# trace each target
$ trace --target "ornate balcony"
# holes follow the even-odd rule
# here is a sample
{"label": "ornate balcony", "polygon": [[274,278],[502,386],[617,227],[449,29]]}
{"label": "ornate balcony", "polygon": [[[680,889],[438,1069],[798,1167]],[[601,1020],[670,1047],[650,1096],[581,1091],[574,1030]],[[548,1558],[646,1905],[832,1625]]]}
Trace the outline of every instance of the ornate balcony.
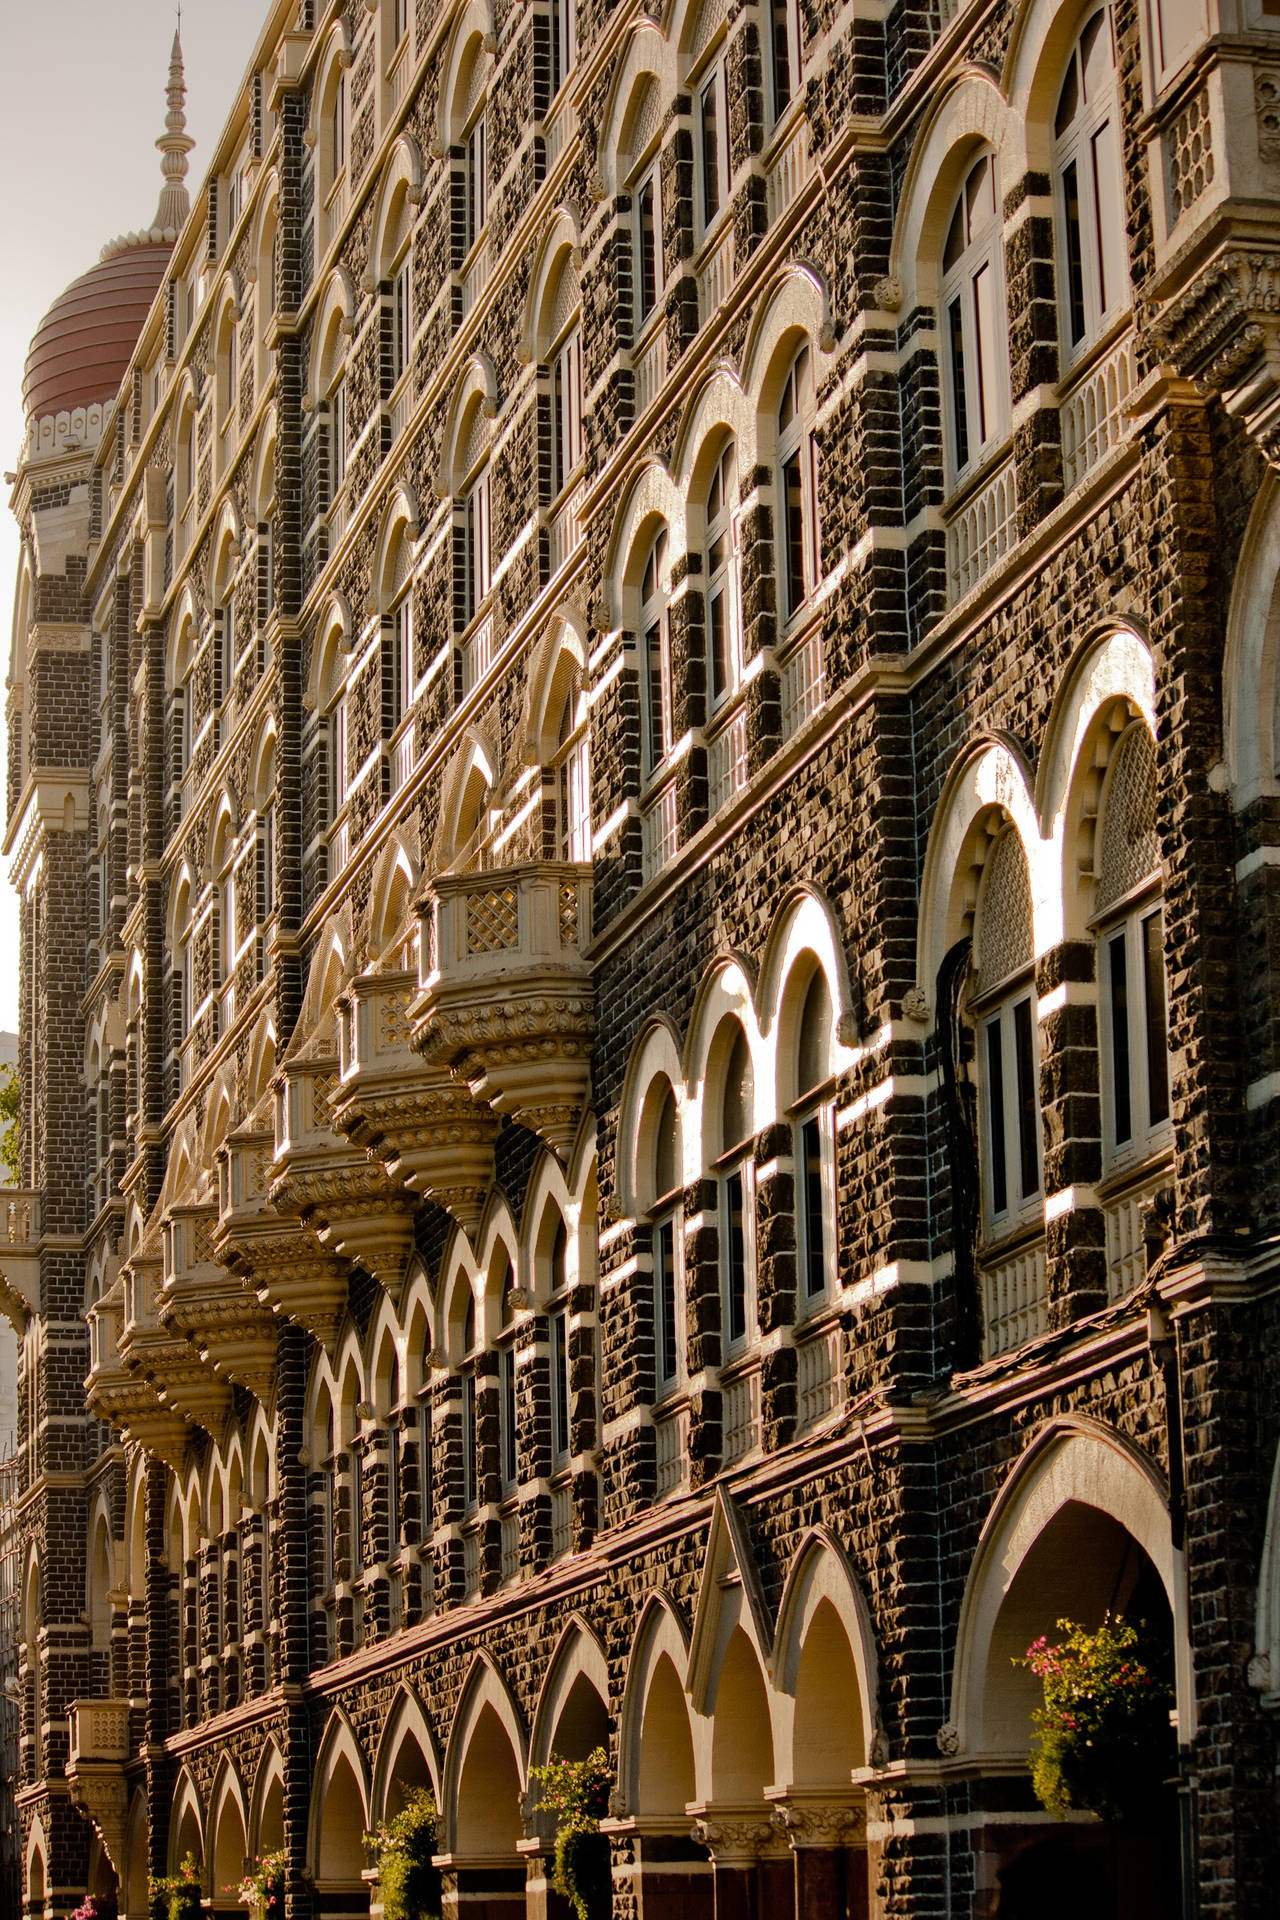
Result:
{"label": "ornate balcony", "polygon": [[491,1180],[497,1120],[446,1067],[430,1064],[412,1047],[410,1009],[418,984],[410,971],[360,977],[353,982],[342,1010],[339,1084],[332,1098],[333,1124],[381,1161],[394,1181],[446,1209],[469,1232],[476,1228]]}
{"label": "ornate balcony", "polygon": [[[139,1249],[121,1269],[124,1283],[124,1313],[119,1350],[127,1370],[152,1386],[161,1410],[178,1415],[215,1435],[220,1434],[231,1404],[230,1387],[207,1367],[184,1338],[178,1337],[161,1322],[159,1304],[163,1274],[163,1253]],[[161,1449],[132,1428],[131,1433],[157,1452]]]}
{"label": "ornate balcony", "polygon": [[287,1061],[277,1077],[275,1159],[271,1198],[276,1207],[297,1216],[327,1250],[369,1273],[394,1294],[398,1289],[413,1242],[417,1198],[389,1175],[380,1160],[333,1132],[331,1098],[338,1085],[339,1062],[331,1057]]}
{"label": "ornate balcony", "polygon": [[74,1701],[69,1708],[69,1758],[67,1773],[73,1803],[87,1815],[99,1833],[102,1845],[118,1875],[123,1872],[128,1793],[123,1768],[129,1756],[129,1704],[127,1700],[103,1699]]}
{"label": "ornate balcony", "polygon": [[217,1375],[244,1386],[265,1402],[274,1381],[277,1327],[270,1309],[262,1305],[242,1274],[229,1273],[217,1256],[214,1241],[219,1222],[219,1207],[208,1204],[171,1207],[166,1213],[163,1229],[163,1282],[157,1302],[161,1325],[187,1340]]}
{"label": "ornate balcony", "polygon": [[41,1194],[35,1190],[0,1189],[0,1310],[20,1334],[29,1313],[37,1310],[39,1285],[39,1244],[41,1236]]}
{"label": "ornate balcony", "polygon": [[587,865],[543,861],[516,867],[436,877],[424,916],[424,952],[432,956],[423,991],[413,1007],[413,1043],[430,1063],[450,1069],[466,1082],[474,1097],[539,1134],[563,1158],[567,1157],[589,1094],[595,999],[591,971],[580,950],[591,928],[591,869]]}
{"label": "ornate balcony", "polygon": [[113,1284],[86,1313],[90,1340],[90,1368],[85,1382],[87,1407],[93,1416],[139,1442],[158,1457],[178,1469],[181,1465],[190,1431],[187,1421],[161,1403],[155,1389],[145,1377],[127,1368],[119,1351],[125,1307],[123,1277],[118,1277]]}
{"label": "ornate balcony", "polygon": [[331,1349],[346,1304],[348,1268],[344,1260],[322,1249],[298,1217],[272,1202],[274,1132],[245,1127],[231,1132],[219,1154],[219,1219],[212,1241],[217,1258],[241,1277],[269,1313],[295,1321]]}

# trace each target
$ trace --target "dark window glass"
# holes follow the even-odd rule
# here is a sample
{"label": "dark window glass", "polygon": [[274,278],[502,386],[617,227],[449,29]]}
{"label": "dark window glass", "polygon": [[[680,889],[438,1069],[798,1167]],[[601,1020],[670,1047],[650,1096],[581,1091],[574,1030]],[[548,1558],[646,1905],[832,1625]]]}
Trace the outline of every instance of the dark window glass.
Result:
{"label": "dark window glass", "polygon": [[770,0],[773,97],[774,118],[780,117],[792,98],[791,50],[789,16],[791,0]]}
{"label": "dark window glass", "polygon": [[1004,1097],[1003,1038],[999,1017],[990,1022],[986,1028],[990,1149],[991,1204],[993,1214],[998,1215],[1005,1211],[1008,1203],[1006,1161],[1007,1144]]}
{"label": "dark window glass", "polygon": [[474,1370],[468,1370],[463,1379],[462,1461],[464,1506],[469,1509],[476,1504],[477,1494],[476,1471],[476,1384]]}
{"label": "dark window glass", "polygon": [[961,301],[957,298],[949,303],[947,317],[955,440],[955,456],[957,468],[964,468],[969,458],[969,445],[965,377],[965,363]]}
{"label": "dark window glass", "polygon": [[747,1322],[747,1280],[744,1179],[740,1167],[725,1179],[726,1284],[727,1336],[731,1345],[745,1337]]}
{"label": "dark window glass", "polygon": [[822,1291],[826,1283],[826,1255],[823,1195],[823,1160],[820,1121],[816,1115],[804,1122],[801,1131],[804,1259],[807,1293],[812,1296]]}
{"label": "dark window glass", "polygon": [[550,1324],[551,1348],[553,1450],[557,1458],[563,1458],[570,1450],[569,1409],[569,1354],[567,1316],[562,1308],[552,1315]]}
{"label": "dark window glass", "polygon": [[664,1387],[674,1382],[677,1372],[677,1349],[674,1221],[666,1218],[654,1227],[654,1260],[655,1302],[660,1385]]}
{"label": "dark window glass", "polygon": [[719,208],[720,200],[718,101],[718,75],[714,74],[700,95],[700,139],[703,205],[703,224],[709,226]]}
{"label": "dark window glass", "polygon": [[1150,1123],[1154,1127],[1169,1117],[1169,1095],[1167,1018],[1162,947],[1162,914],[1157,910],[1142,920],[1141,932],[1145,993],[1145,1014]]}
{"label": "dark window glass", "polygon": [[1122,1145],[1132,1138],[1131,1066],[1129,1044],[1129,1005],[1126,939],[1123,930],[1110,938],[1107,945],[1110,999],[1112,1066],[1113,1129],[1115,1145]]}
{"label": "dark window glass", "polygon": [[1032,1008],[1029,998],[1015,1003],[1013,1014],[1021,1194],[1024,1200],[1039,1190],[1038,1105],[1032,1025]]}
{"label": "dark window glass", "polygon": [[637,213],[638,233],[638,318],[642,323],[656,304],[658,280],[656,200],[656,187],[652,174],[639,189]]}
{"label": "dark window glass", "polygon": [[1083,338],[1086,324],[1083,261],[1080,220],[1080,202],[1077,164],[1073,159],[1064,169],[1062,177],[1062,194],[1065,237],[1069,327],[1071,343],[1076,344]]}
{"label": "dark window glass", "polygon": [[502,1396],[502,1440],[503,1454],[502,1469],[504,1482],[510,1487],[517,1479],[517,1414],[515,1357],[514,1350],[509,1346],[502,1349],[500,1357],[500,1381]]}
{"label": "dark window glass", "polygon": [[804,558],[805,546],[802,475],[800,454],[798,450],[783,463],[782,472],[786,614],[791,617],[803,603],[805,596]]}

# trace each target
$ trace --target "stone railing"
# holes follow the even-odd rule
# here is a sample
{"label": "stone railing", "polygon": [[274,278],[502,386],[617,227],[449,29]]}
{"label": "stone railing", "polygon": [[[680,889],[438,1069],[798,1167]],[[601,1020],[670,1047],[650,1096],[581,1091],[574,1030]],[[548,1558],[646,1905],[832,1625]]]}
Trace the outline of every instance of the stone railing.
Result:
{"label": "stone railing", "polygon": [[761,1372],[758,1365],[753,1365],[722,1380],[722,1456],[725,1466],[730,1465],[750,1453],[759,1442],[761,1401]]}
{"label": "stone railing", "polygon": [[1005,464],[955,510],[946,527],[948,601],[953,603],[963,598],[1012,546],[1015,540],[1016,480],[1012,461]]}
{"label": "stone railing", "polygon": [[801,113],[767,164],[766,183],[766,204],[768,221],[771,226],[793,202],[812,173],[808,118]]}
{"label": "stone railing", "polygon": [[1133,385],[1133,339],[1127,334],[1101,361],[1092,365],[1064,390],[1060,413],[1065,491],[1070,492],[1126,434],[1129,424],[1123,408]]}
{"label": "stone railing", "polygon": [[85,1760],[122,1762],[129,1757],[129,1702],[119,1699],[73,1701],[69,1709],[69,1757],[73,1765]]}
{"label": "stone railing", "polygon": [[642,818],[642,851],[644,876],[647,880],[660,872],[674,856],[678,847],[675,783],[668,781],[661,791],[650,801]]}
{"label": "stone railing", "polygon": [[739,710],[708,744],[708,769],[709,809],[711,813],[717,812],[745,787],[747,776],[746,712]]}
{"label": "stone railing", "polygon": [[656,1497],[662,1499],[686,1484],[688,1472],[689,1412],[687,1406],[680,1406],[654,1414],[655,1443]]}
{"label": "stone railing", "polygon": [[812,1329],[800,1329],[797,1334],[797,1428],[803,1431],[821,1422],[836,1408],[841,1394],[841,1329],[839,1319],[834,1319]]}
{"label": "stone railing", "polygon": [[784,737],[791,738],[819,708],[825,697],[825,671],[822,629],[816,624],[803,637],[784,661],[782,667],[782,721]]}
{"label": "stone railing", "polygon": [[697,275],[700,323],[704,325],[725,303],[732,288],[734,273],[734,238],[732,224],[726,219],[720,235],[706,254]]}
{"label": "stone railing", "polygon": [[982,1280],[984,1305],[985,1355],[989,1359],[1011,1350],[1048,1331],[1048,1300],[1044,1241],[1042,1236],[984,1264]]}
{"label": "stone railing", "polygon": [[579,482],[561,501],[551,514],[548,527],[549,563],[552,578],[557,574],[578,547],[582,537],[581,507],[583,494],[583,483]]}
{"label": "stone railing", "polygon": [[1146,1279],[1147,1263],[1144,1236],[1144,1217],[1159,1192],[1171,1184],[1172,1174],[1167,1160],[1146,1169],[1133,1184],[1104,1202],[1104,1210],[1109,1300],[1118,1300],[1131,1292]]}
{"label": "stone railing", "polygon": [[572,1551],[572,1531],[573,1511],[571,1483],[567,1481],[554,1486],[551,1492],[551,1549],[553,1558],[560,1558]]}
{"label": "stone railing", "polygon": [[667,360],[665,327],[658,325],[639,348],[633,352],[632,358],[635,380],[635,408],[638,416],[650,405],[665,382]]}

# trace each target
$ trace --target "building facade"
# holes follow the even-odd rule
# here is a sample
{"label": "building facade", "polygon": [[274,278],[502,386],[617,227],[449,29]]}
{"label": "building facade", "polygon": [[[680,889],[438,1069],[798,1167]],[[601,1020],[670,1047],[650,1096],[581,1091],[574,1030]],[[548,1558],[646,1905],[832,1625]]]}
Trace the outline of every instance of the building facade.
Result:
{"label": "building facade", "polygon": [[[1107,1912],[1201,1916],[1275,1913],[1280,1626],[1279,1255],[1280,15],[1262,0],[609,0],[277,0],[193,205],[175,44],[160,209],[57,302],[33,344],[13,504],[24,539],[10,676],[9,848],[22,898],[23,1187],[4,1195],[0,1300],[19,1335],[17,1781],[25,1914],[58,1920],[90,1893],[136,1920],[189,1854],[209,1909],[231,1913],[247,1858],[283,1851],[287,1920],[363,1915],[374,1900],[363,1834],[428,1786],[447,1914],[562,1914],[534,1768],[606,1749],[616,1920]],[[1139,1622],[1176,1702],[1169,1779],[1113,1851],[1096,1821],[1052,1822],[1031,1793],[1032,1640],[1115,1612]]]}

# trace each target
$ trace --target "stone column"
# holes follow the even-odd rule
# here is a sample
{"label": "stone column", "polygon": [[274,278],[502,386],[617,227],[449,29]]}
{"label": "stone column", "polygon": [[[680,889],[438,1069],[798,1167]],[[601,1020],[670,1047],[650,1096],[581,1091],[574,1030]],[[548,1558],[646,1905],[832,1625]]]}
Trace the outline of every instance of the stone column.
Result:
{"label": "stone column", "polygon": [[865,1808],[852,1802],[812,1801],[790,1796],[775,1805],[773,1819],[791,1847],[793,1862],[794,1911],[797,1920],[869,1920],[870,1908],[868,1882]]}
{"label": "stone column", "polygon": [[[689,1830],[662,1829],[632,1818],[601,1823],[610,1838],[616,1910],[635,1914],[639,1920],[712,1920],[714,1909],[714,1873],[705,1848]],[[618,1897],[630,1895],[630,1906],[618,1907]]]}
{"label": "stone column", "polygon": [[715,1920],[792,1920],[792,1871],[785,1838],[772,1821],[772,1809],[763,1804],[753,1808],[719,1810],[712,1807],[694,1823],[695,1836],[708,1851],[712,1862]]}

